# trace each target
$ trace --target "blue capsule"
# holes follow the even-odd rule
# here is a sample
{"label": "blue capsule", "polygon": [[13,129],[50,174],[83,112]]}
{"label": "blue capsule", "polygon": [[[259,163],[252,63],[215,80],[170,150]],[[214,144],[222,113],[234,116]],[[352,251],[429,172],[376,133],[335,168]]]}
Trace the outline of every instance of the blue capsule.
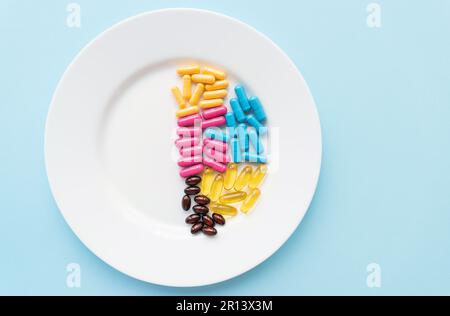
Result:
{"label": "blue capsule", "polygon": [[230,100],[230,105],[233,111],[237,121],[240,123],[245,122],[246,119],[245,116],[244,112],[238,100],[239,99],[233,98],[231,99]]}
{"label": "blue capsule", "polygon": [[247,96],[244,86],[240,85],[237,85],[235,88],[235,92],[243,111],[245,112],[249,111],[251,107],[250,106]]}
{"label": "blue capsule", "polygon": [[237,127],[237,123],[234,115],[233,112],[228,112],[225,116],[227,126],[230,127]]}
{"label": "blue capsule", "polygon": [[259,134],[266,134],[267,130],[267,128],[262,125],[256,118],[255,116],[250,114],[251,115],[248,115],[246,119],[247,123],[255,128]]}
{"label": "blue capsule", "polygon": [[230,138],[237,137],[237,133],[238,133],[237,127],[227,127],[227,134],[228,134]]}
{"label": "blue capsule", "polygon": [[231,148],[232,158],[233,162],[238,163],[242,162],[242,158],[241,153],[239,146],[239,143],[237,138],[232,138],[230,144]]}
{"label": "blue capsule", "polygon": [[214,128],[209,128],[204,131],[204,137],[205,137],[217,140],[224,142],[228,142],[230,136],[223,132],[218,129]]}
{"label": "blue capsule", "polygon": [[267,159],[266,156],[254,154],[248,153],[250,152],[245,152],[244,155],[244,160],[245,162],[249,162],[265,164],[267,163]]}
{"label": "blue capsule", "polygon": [[255,150],[257,154],[260,154],[264,152],[264,147],[261,140],[259,135],[254,128],[250,128],[248,132],[250,142],[252,143]]}
{"label": "blue capsule", "polygon": [[249,140],[247,130],[246,131],[247,125],[242,123],[238,125],[237,133],[239,141],[240,149],[243,151],[248,151],[249,147]]}
{"label": "blue capsule", "polygon": [[267,117],[261,102],[258,97],[255,97],[253,96],[248,99],[250,105],[253,110],[255,116],[258,121],[262,123],[266,121]]}

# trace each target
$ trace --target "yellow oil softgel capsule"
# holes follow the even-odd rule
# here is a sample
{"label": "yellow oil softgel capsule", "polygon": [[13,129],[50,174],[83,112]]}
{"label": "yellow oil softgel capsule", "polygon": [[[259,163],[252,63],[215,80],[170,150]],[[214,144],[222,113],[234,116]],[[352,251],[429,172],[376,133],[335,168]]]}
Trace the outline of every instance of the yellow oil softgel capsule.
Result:
{"label": "yellow oil softgel capsule", "polygon": [[228,94],[227,90],[221,89],[223,90],[207,91],[203,94],[203,98],[206,100],[217,99],[224,99]]}
{"label": "yellow oil softgel capsule", "polygon": [[220,81],[216,81],[214,84],[210,85],[206,85],[205,87],[206,91],[211,91],[218,90],[227,89],[229,85],[229,82],[226,80],[222,80]]}
{"label": "yellow oil softgel capsule", "polygon": [[261,194],[260,190],[257,188],[253,189],[252,188],[247,196],[247,197],[242,204],[240,210],[242,211],[240,212],[246,213],[254,207]]}
{"label": "yellow oil softgel capsule", "polygon": [[248,166],[244,167],[237,178],[235,183],[234,188],[237,191],[242,191],[248,184],[251,178],[252,174],[252,168],[251,166]]}
{"label": "yellow oil softgel capsule", "polygon": [[266,176],[267,174],[267,169],[268,171],[267,165],[261,165],[257,167],[250,180],[248,186],[252,189],[259,187],[262,182]]}
{"label": "yellow oil softgel capsule", "polygon": [[178,117],[178,118],[187,116],[199,113],[200,110],[198,106],[192,106],[182,109],[178,110],[176,113],[176,117]]}
{"label": "yellow oil softgel capsule", "polygon": [[223,177],[221,174],[217,174],[219,175],[216,175],[212,184],[211,189],[209,196],[212,201],[217,201],[220,197],[222,193],[223,187]]}
{"label": "yellow oil softgel capsule", "polygon": [[180,109],[184,109],[187,105],[185,100],[179,88],[175,86],[171,89],[172,93],[173,94]]}
{"label": "yellow oil softgel capsule", "polygon": [[183,78],[183,97],[187,100],[189,100],[191,97],[191,85],[192,87],[191,77],[188,75],[184,75]]}
{"label": "yellow oil softgel capsule", "polygon": [[222,99],[214,99],[212,100],[204,100],[199,103],[200,107],[203,109],[207,109],[216,107],[221,106],[224,104],[224,100]]}
{"label": "yellow oil softgel capsule", "polygon": [[214,213],[220,214],[224,216],[236,216],[237,214],[237,209],[234,207],[229,205],[225,205],[216,203],[212,203],[209,207],[211,212]]}
{"label": "yellow oil softgel capsule", "polygon": [[231,190],[234,186],[237,176],[238,171],[238,167],[236,163],[229,163],[226,170],[224,178],[224,188],[227,190]]}
{"label": "yellow oil softgel capsule", "polygon": [[247,193],[242,191],[235,191],[223,195],[220,197],[219,202],[223,204],[230,204],[237,203],[243,201],[247,198]]}
{"label": "yellow oil softgel capsule", "polygon": [[200,84],[197,84],[191,97],[189,101],[190,104],[193,105],[198,105],[199,102],[202,95],[204,91],[205,86],[203,84],[199,83]]}
{"label": "yellow oil softgel capsule", "polygon": [[181,76],[188,75],[199,74],[200,72],[200,66],[196,65],[191,65],[193,66],[187,66],[178,68],[177,70],[177,74],[178,74]]}
{"label": "yellow oil softgel capsule", "polygon": [[193,82],[197,83],[210,84],[214,84],[216,80],[214,76],[213,75],[199,74],[193,74],[191,78]]}
{"label": "yellow oil softgel capsule", "polygon": [[205,67],[203,70],[203,74],[213,75],[217,80],[224,80],[226,77],[226,73],[222,71],[208,67]]}
{"label": "yellow oil softgel capsule", "polygon": [[202,175],[201,188],[201,193],[206,196],[208,196],[210,193],[211,188],[214,178],[214,173],[213,169],[207,167],[206,166]]}

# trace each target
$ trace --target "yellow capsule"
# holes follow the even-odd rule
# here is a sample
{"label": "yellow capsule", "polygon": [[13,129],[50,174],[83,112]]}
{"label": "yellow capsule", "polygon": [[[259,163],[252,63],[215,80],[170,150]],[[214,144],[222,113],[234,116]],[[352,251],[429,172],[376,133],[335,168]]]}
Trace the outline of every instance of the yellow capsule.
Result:
{"label": "yellow capsule", "polygon": [[196,65],[191,65],[193,66],[189,66],[181,67],[177,69],[177,73],[181,76],[187,75],[198,74],[200,73],[200,66]]}
{"label": "yellow capsule", "polygon": [[217,99],[224,99],[228,94],[227,90],[216,90],[214,91],[208,91],[203,94],[203,98],[206,100]]}
{"label": "yellow capsule", "polygon": [[214,213],[220,214],[224,216],[236,216],[237,214],[237,209],[234,207],[229,205],[225,205],[216,203],[212,203],[209,207],[211,212]]}
{"label": "yellow capsule", "polygon": [[246,199],[247,195],[247,193],[242,191],[235,191],[223,195],[220,197],[219,202],[223,204],[231,204],[240,202]]}
{"label": "yellow capsule", "polygon": [[201,193],[206,196],[208,196],[210,193],[211,188],[214,178],[214,173],[213,169],[206,167],[202,175],[201,188]]}
{"label": "yellow capsule", "polygon": [[171,89],[172,93],[173,94],[180,109],[184,109],[187,105],[185,99],[184,99],[182,94],[179,88],[175,86]]}
{"label": "yellow capsule", "polygon": [[199,113],[200,110],[198,106],[190,106],[183,109],[176,111],[176,115],[178,118],[188,116],[194,114]]}
{"label": "yellow capsule", "polygon": [[222,80],[220,81],[216,81],[214,84],[210,85],[206,85],[205,89],[207,90],[205,91],[212,91],[216,90],[227,89],[229,85],[228,81],[226,80]]}
{"label": "yellow capsule", "polygon": [[187,100],[189,100],[191,97],[191,88],[192,84],[191,81],[191,77],[188,75],[184,75],[183,78],[183,97]]}
{"label": "yellow capsule", "polygon": [[237,191],[241,191],[247,186],[252,175],[252,168],[251,166],[247,166],[245,167],[244,167],[237,178],[235,183],[234,188]]}
{"label": "yellow capsule", "polygon": [[190,104],[193,105],[198,105],[199,102],[202,95],[204,91],[204,87],[206,87],[202,84],[200,83],[198,84],[197,84],[191,97],[189,101]]}
{"label": "yellow capsule", "polygon": [[199,103],[201,104],[199,104],[202,109],[207,109],[223,105],[224,104],[224,100],[222,99],[214,99],[212,100],[204,100]]}
{"label": "yellow capsule", "polygon": [[222,193],[223,187],[223,176],[220,174],[218,174],[214,179],[214,180],[211,187],[211,191],[209,196],[212,201],[217,201],[220,197]]}
{"label": "yellow capsule", "polygon": [[267,165],[262,165],[258,166],[249,182],[249,187],[252,189],[259,187],[262,182],[266,176],[267,174],[267,169],[268,171]]}
{"label": "yellow capsule", "polygon": [[231,190],[233,187],[235,183],[237,175],[238,169],[238,168],[237,164],[233,163],[229,163],[224,177],[224,188],[227,190]]}
{"label": "yellow capsule", "polygon": [[214,76],[210,75],[202,74],[193,74],[191,78],[193,82],[198,83],[211,84],[215,83],[216,80]]}
{"label": "yellow capsule", "polygon": [[205,67],[203,70],[203,74],[213,75],[217,80],[224,80],[226,77],[226,73],[222,71],[208,67]]}
{"label": "yellow capsule", "polygon": [[240,210],[242,211],[240,212],[246,213],[253,208],[261,194],[260,190],[257,188],[253,189],[252,188],[247,196],[247,197],[242,204]]}

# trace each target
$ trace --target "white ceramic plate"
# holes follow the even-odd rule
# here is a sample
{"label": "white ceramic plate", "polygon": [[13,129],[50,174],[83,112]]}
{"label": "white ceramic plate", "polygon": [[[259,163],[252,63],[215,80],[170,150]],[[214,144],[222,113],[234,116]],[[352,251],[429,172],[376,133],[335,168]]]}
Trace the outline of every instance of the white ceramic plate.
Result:
{"label": "white ceramic plate", "polygon": [[[188,9],[171,9],[147,13],[125,20],[100,35],[80,52],[63,76],[55,92],[47,120],[45,145],[46,165],[52,192],[65,219],[82,242],[100,258],[118,270],[137,279],[168,286],[199,286],[227,280],[251,269],[269,257],[289,238],[301,221],[313,196],[320,171],[321,155],[321,136],[320,125],[313,99],[303,78],[289,58],[269,39],[254,29],[234,19],[208,11]],[[253,212],[230,219],[213,239],[202,235],[192,236],[184,220],[186,213],[181,210],[180,202],[184,185],[178,176],[177,155],[173,145],[176,123],[174,113],[177,108],[170,93],[170,87],[181,82],[175,72],[177,66],[197,62],[222,68],[228,72],[231,83],[242,82],[250,94],[259,96],[265,105],[270,127],[269,175],[262,189],[262,197]]]}

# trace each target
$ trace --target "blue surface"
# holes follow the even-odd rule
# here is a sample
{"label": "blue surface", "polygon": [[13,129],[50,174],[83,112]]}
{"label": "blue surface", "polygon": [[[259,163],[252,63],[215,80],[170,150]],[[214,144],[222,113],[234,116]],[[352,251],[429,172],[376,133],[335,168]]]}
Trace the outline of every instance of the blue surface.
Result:
{"label": "blue surface", "polygon": [[[144,294],[148,295],[311,294],[450,294],[450,42],[448,38],[450,27],[450,1],[380,1],[382,28],[369,28],[366,23],[368,1],[355,0],[337,1],[276,1],[211,1],[140,1],[77,1],[81,6],[81,28],[67,28],[66,23],[68,1],[1,0],[0,5],[1,58],[0,63],[0,208],[0,294]],[[77,52],[99,33],[122,19],[147,10],[176,6],[205,8],[221,12],[247,22],[273,39],[297,64],[312,90],[320,115],[323,131],[323,166],[317,193],[308,213],[298,230],[278,253],[249,273],[221,284],[193,289],[176,289],[147,284],[130,278],[110,268],[84,247],[66,224],[56,207],[48,187],[43,158],[44,125],[51,96],[60,77]],[[66,267],[71,261],[81,265],[81,288],[67,288],[66,283]],[[380,264],[382,271],[382,288],[368,288],[366,267],[371,263]]]}

